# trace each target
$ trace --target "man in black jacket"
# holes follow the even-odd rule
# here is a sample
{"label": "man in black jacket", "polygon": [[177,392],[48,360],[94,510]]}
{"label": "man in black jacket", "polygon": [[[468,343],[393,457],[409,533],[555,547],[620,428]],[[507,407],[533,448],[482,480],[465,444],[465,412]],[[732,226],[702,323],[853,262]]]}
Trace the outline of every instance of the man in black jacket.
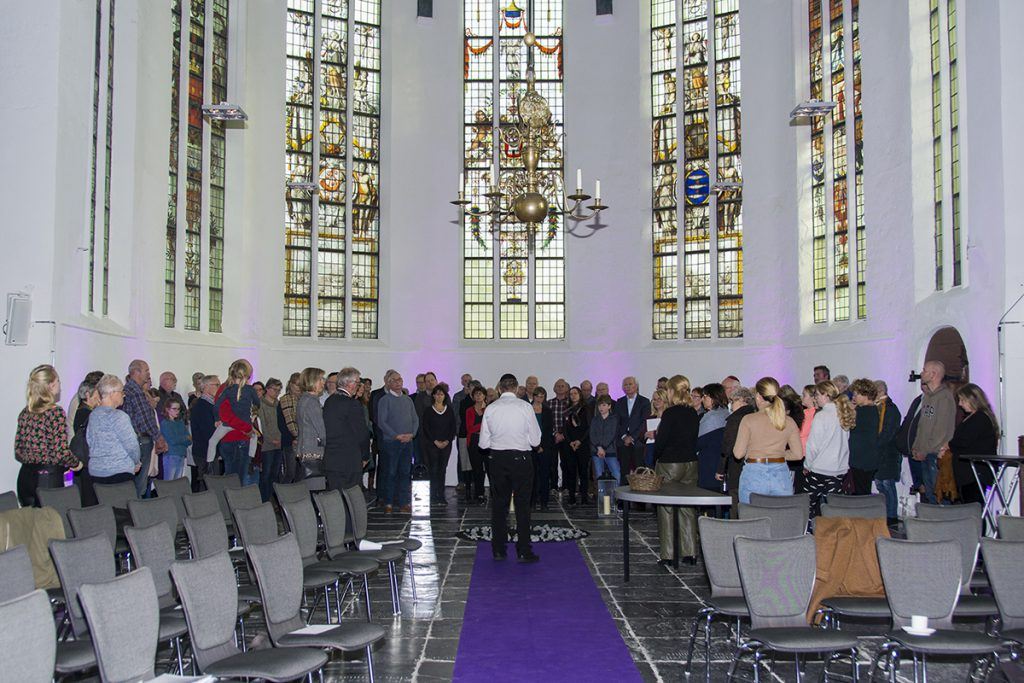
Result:
{"label": "man in black jacket", "polygon": [[362,405],[355,397],[360,381],[360,371],[351,367],[347,367],[338,372],[338,392],[330,396],[325,403],[323,411],[326,439],[324,451],[324,468],[329,489],[344,490],[361,484],[363,464],[369,459],[370,435]]}
{"label": "man in black jacket", "polygon": [[622,388],[625,395],[616,401],[615,412],[619,419],[619,456],[621,471],[621,484],[627,484],[626,475],[637,467],[644,464],[645,435],[647,430],[646,421],[650,414],[651,408],[649,399],[639,394],[639,386],[635,377],[630,376],[623,379]]}

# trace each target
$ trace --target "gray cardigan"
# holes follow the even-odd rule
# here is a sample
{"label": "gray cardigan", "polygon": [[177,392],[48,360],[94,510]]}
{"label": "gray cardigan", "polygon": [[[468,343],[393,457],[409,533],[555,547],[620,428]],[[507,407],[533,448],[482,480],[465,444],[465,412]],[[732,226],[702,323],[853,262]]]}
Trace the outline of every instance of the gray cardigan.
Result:
{"label": "gray cardigan", "polygon": [[137,436],[127,413],[105,406],[96,406],[90,415],[86,438],[89,448],[88,470],[90,475],[96,477],[107,477],[122,473],[135,474],[135,468],[140,462],[140,449]]}
{"label": "gray cardigan", "polygon": [[326,433],[322,410],[319,400],[307,392],[303,392],[298,399],[296,407],[296,420],[298,432],[298,437],[296,445],[296,455],[300,456],[310,454],[323,455],[326,438]]}

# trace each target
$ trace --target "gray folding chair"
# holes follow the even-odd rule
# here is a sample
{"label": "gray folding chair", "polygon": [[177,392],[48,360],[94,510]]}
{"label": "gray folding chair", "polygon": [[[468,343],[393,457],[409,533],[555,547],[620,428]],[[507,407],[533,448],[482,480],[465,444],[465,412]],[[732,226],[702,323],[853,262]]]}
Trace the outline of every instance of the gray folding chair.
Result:
{"label": "gray folding chair", "polygon": [[133,500],[138,498],[134,481],[129,481],[113,484],[94,484],[94,488],[99,505],[106,505],[112,508],[127,509],[127,504],[129,500]]}
{"label": "gray folding chair", "polygon": [[886,512],[884,500],[881,506],[847,507],[836,507],[831,504],[822,504],[821,509],[821,517],[832,518],[844,518],[881,519],[886,519]]}
{"label": "gray folding chair", "polygon": [[990,620],[989,631],[992,627],[991,620],[998,616],[998,608],[993,597],[989,595],[975,595],[971,593],[970,585],[976,564],[980,546],[980,518],[967,517],[959,519],[939,520],[909,519],[905,521],[907,539],[911,541],[931,541],[954,540],[960,544],[962,566],[961,573],[962,583],[958,600],[953,613],[953,618],[985,618]]}
{"label": "gray folding chair", "polygon": [[208,474],[203,477],[209,491],[213,493],[217,499],[218,505],[225,519],[230,522],[231,518],[231,514],[226,502],[223,492],[227,489],[237,489],[242,488],[241,481],[238,476],[234,474],[222,475],[216,475]]}
{"label": "gray folding chair", "polygon": [[[359,551],[389,564],[389,573],[392,583],[393,609],[396,615],[401,613],[398,579],[393,566],[405,556],[408,561],[409,574],[413,600],[417,600],[414,565],[412,553],[423,546],[419,540],[405,537],[394,539],[372,539],[372,541],[384,545],[380,550]],[[367,539],[368,513],[365,497],[362,490],[358,485],[341,491],[346,508],[352,522],[352,533],[350,540],[358,547],[359,541]]]}
{"label": "gray folding chair", "polygon": [[380,626],[368,623],[341,624],[332,629],[314,634],[298,633],[304,626],[301,616],[301,593],[298,589],[302,582],[303,568],[297,541],[292,533],[288,533],[269,543],[250,545],[245,548],[255,570],[262,595],[268,633],[274,646],[289,647],[313,646],[345,652],[365,650],[370,682],[374,680],[372,657],[372,645],[385,637],[385,630]]}
{"label": "gray folding chair", "polygon": [[133,526],[138,528],[151,526],[160,522],[165,523],[175,538],[182,523],[178,516],[178,509],[171,497],[156,497],[155,498],[132,500],[128,501],[128,509]]}
{"label": "gray folding chair", "polygon": [[20,505],[18,500],[17,495],[14,491],[7,491],[0,494],[0,512],[20,509]]}
{"label": "gray folding chair", "polygon": [[259,506],[263,503],[258,486],[254,485],[244,487],[223,489],[222,494],[228,507],[229,513],[233,519],[235,512],[240,509],[252,509]]}
{"label": "gray folding chair", "polygon": [[[393,606],[398,603],[398,596],[395,592],[397,584],[392,578],[395,571],[394,561],[381,560],[379,556],[372,556],[349,548],[346,541],[347,511],[341,493],[332,489],[313,495],[313,499],[323,525],[323,538],[326,555],[333,560],[354,557],[365,557],[373,560],[377,565],[386,564],[389,570],[389,585],[392,590]],[[363,578],[365,600],[368,621],[372,618],[368,581],[368,575],[364,573]]]}
{"label": "gray folding chair", "polygon": [[998,517],[998,529],[999,539],[1004,540],[1018,542],[1024,542],[1024,517],[1004,515]]}
{"label": "gray folding chair", "polygon": [[106,535],[99,534],[86,537],[66,540],[50,540],[49,549],[64,593],[66,609],[75,641],[63,642],[58,650],[57,661],[55,669],[59,674],[69,674],[87,670],[96,667],[95,654],[89,636],[88,626],[78,598],[78,591],[82,585],[108,582],[116,577],[112,548]]}
{"label": "gray folding chair", "polygon": [[323,491],[327,488],[326,483],[326,477],[322,476],[314,476],[312,477],[307,477],[301,481],[306,484],[308,490],[312,493]]}
{"label": "gray folding chair", "polygon": [[150,569],[160,608],[159,631],[159,641],[169,643],[173,649],[178,663],[179,674],[183,674],[182,649],[181,639],[188,631],[181,612],[175,609],[177,602],[174,595],[169,570],[176,557],[174,539],[167,522],[161,521],[147,527],[125,527],[125,533],[137,566],[144,566]]}
{"label": "gray folding chair", "polygon": [[284,483],[276,482],[273,484],[274,494],[280,506],[287,502],[297,502],[310,497],[310,489],[304,481],[290,483]]}
{"label": "gray folding chair", "polygon": [[148,567],[142,567],[105,583],[81,585],[79,596],[90,631],[101,678],[112,683],[129,683],[154,678],[160,625],[160,612],[152,574]]}
{"label": "gray folding chair", "polygon": [[0,675],[3,680],[24,683],[51,683],[56,663],[56,632],[47,592],[40,590],[33,590],[21,596],[8,601],[0,601],[0,650],[3,654],[3,669]]}
{"label": "gray folding chair", "polygon": [[884,496],[880,494],[858,495],[850,495],[834,493],[828,495],[826,500],[827,504],[831,505],[836,509],[867,508],[873,508],[881,504],[884,510],[885,500]]}
{"label": "gray folding chair", "polygon": [[[227,551],[234,565],[245,565],[244,550],[240,547],[231,547],[224,520],[219,511],[215,510],[209,514],[202,517],[186,517],[184,523],[193,559],[203,559]],[[259,588],[252,584],[238,585],[238,591],[241,603],[260,603]],[[244,621],[240,624],[244,637]]]}
{"label": "gray folding chair", "polygon": [[[278,537],[277,519],[271,503],[264,503],[255,508],[236,511],[236,527],[242,540],[243,547],[248,548],[250,544],[262,544],[271,542]],[[329,589],[338,582],[338,573],[312,569],[305,571],[299,584],[304,591],[309,590],[314,592],[314,600],[308,611],[308,620],[312,619],[322,596],[325,600],[326,618],[329,623],[331,615]],[[257,585],[259,578],[252,574]]]}
{"label": "gray folding chair", "polygon": [[1024,542],[998,540],[984,537],[981,542],[982,552],[990,582],[999,610],[1001,625],[999,637],[1012,642],[1015,658],[1019,658],[1021,646],[1024,642],[1024,586],[1020,579],[1020,569],[1024,564]]}
{"label": "gray folding chair", "polygon": [[702,516],[698,520],[700,544],[711,590],[711,597],[707,600],[708,606],[701,609],[692,624],[685,673],[689,678],[698,629],[703,624],[704,637],[705,679],[710,683],[711,635],[713,620],[717,617],[736,618],[736,645],[740,644],[740,620],[750,616],[743,594],[733,546],[734,539],[739,536],[766,539],[770,537],[770,521],[766,518],[743,520],[725,520]]}
{"label": "gray folding chair", "polygon": [[757,539],[737,537],[734,542],[738,569],[751,620],[750,639],[738,646],[729,670],[729,680],[733,679],[740,658],[748,652],[753,654],[756,681],[765,649],[777,654],[793,654],[795,662],[795,680],[800,683],[803,678],[801,655],[826,653],[824,679],[829,680],[831,664],[842,658],[849,656],[853,681],[857,680],[859,673],[857,658],[857,637],[840,631],[815,628],[807,624],[806,614],[810,601],[816,574],[816,553],[814,536],[806,535],[787,539]]}
{"label": "gray folding chair", "polygon": [[936,521],[941,520],[955,520],[969,518],[978,518],[980,528],[982,513],[982,507],[980,503],[974,503],[955,505],[948,505],[920,503],[916,506],[916,518],[924,520]]}
{"label": "gray folding chair", "polygon": [[809,493],[800,493],[792,495],[778,496],[774,496],[765,494],[751,493],[750,495],[749,504],[764,507],[774,507],[778,508],[785,507],[798,507],[809,508]]}
{"label": "gray folding chair", "polygon": [[771,523],[771,537],[776,539],[789,538],[805,535],[807,530],[809,511],[809,507],[765,507],[757,505],[739,503],[739,520],[762,518],[768,518]]}
{"label": "gray folding chair", "polygon": [[206,558],[188,561],[176,561],[171,568],[171,574],[181,600],[187,623],[195,662],[202,673],[223,678],[256,678],[276,682],[289,681],[306,676],[321,670],[327,661],[327,656],[318,649],[307,648],[297,649],[263,649],[241,652],[235,644],[234,607],[238,600],[234,571],[227,553],[223,552]]}
{"label": "gray folding chair", "polygon": [[183,496],[192,494],[190,481],[185,477],[181,477],[173,480],[156,480],[154,484],[158,497],[172,499],[178,512],[179,523],[181,523],[187,514],[183,503]]}
{"label": "gray folding chair", "polygon": [[42,507],[50,507],[58,511],[65,529],[65,537],[70,538],[73,534],[67,518],[67,510],[82,507],[82,500],[80,491],[77,485],[73,484],[71,486],[50,488],[39,488],[36,492],[37,499]]}
{"label": "gray folding chair", "polygon": [[113,508],[107,505],[101,504],[94,506],[77,509],[73,508],[68,510],[66,514],[73,533],[73,538],[83,538],[99,534],[106,538],[113,549],[113,556],[123,563],[125,570],[130,570],[132,562],[129,547],[125,539],[118,536],[116,519]]}
{"label": "gray folding chair", "polygon": [[[915,683],[919,680],[919,673],[923,664],[925,682],[927,678],[927,656],[932,655],[980,658],[973,661],[972,672],[980,662],[984,662],[1003,647],[1000,640],[975,631],[953,630],[952,615],[960,593],[963,562],[959,542],[955,540],[933,541],[907,541],[879,537],[876,542],[881,572],[891,613],[893,628],[880,648],[872,667],[872,676],[878,668],[887,673],[891,683],[896,682],[902,650],[910,651],[913,656]],[[929,627],[937,630],[928,636],[914,635],[903,629],[911,625],[912,616],[927,616]],[[921,578],[922,568],[927,568],[927,581]]]}
{"label": "gray folding chair", "polygon": [[218,502],[217,494],[209,490],[197,493],[184,495],[182,501],[187,517],[202,517],[215,512],[224,517]]}
{"label": "gray folding chair", "polygon": [[0,577],[4,577],[0,584],[0,602],[5,602],[22,597],[35,590],[35,584],[31,562],[27,549],[24,545],[18,545],[0,553]]}
{"label": "gray folding chair", "polygon": [[[289,529],[293,532],[300,551],[304,572],[315,571],[324,571],[336,574],[347,581],[343,592],[339,588],[340,582],[335,583],[335,600],[338,622],[342,621],[342,603],[355,578],[361,577],[365,583],[367,576],[379,569],[379,562],[373,558],[351,554],[334,559],[322,560],[317,556],[318,529],[316,513],[311,501],[308,497],[300,502],[286,503],[281,507]],[[365,600],[369,604],[368,592]]]}

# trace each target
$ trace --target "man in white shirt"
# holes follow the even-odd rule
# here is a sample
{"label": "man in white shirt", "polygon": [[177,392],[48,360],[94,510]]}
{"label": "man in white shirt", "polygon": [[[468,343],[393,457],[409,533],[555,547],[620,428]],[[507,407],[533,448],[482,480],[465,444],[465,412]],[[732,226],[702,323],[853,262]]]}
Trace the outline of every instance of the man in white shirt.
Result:
{"label": "man in white shirt", "polygon": [[499,381],[500,397],[487,408],[482,420],[479,445],[481,449],[490,449],[490,463],[488,473],[492,491],[492,552],[495,560],[506,560],[508,539],[507,516],[510,502],[514,495],[518,536],[517,545],[517,559],[523,563],[537,562],[540,558],[532,552],[530,541],[531,498],[533,485],[533,448],[540,444],[541,432],[533,407],[516,396],[518,381],[513,374],[504,374]]}

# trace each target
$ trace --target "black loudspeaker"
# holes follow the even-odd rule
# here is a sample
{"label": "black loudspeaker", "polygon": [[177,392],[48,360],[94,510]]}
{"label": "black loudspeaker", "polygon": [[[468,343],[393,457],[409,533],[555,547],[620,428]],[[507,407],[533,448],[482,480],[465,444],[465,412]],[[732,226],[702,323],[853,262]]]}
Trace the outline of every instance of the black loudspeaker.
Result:
{"label": "black loudspeaker", "polygon": [[613,15],[613,0],[596,0],[596,13],[598,16],[605,15]]}
{"label": "black loudspeaker", "polygon": [[433,18],[433,0],[417,0],[417,17],[422,17]]}

